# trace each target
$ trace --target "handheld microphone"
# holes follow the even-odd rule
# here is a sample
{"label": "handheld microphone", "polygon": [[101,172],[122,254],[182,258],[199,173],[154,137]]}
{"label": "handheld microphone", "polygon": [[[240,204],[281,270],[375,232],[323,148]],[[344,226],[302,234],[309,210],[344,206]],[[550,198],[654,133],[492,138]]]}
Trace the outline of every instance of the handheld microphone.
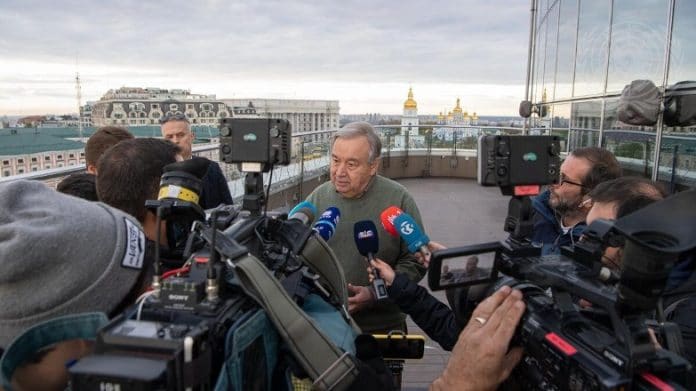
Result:
{"label": "handheld microphone", "polygon": [[390,206],[381,213],[380,218],[383,227],[390,235],[394,237],[398,237],[399,235],[394,225],[394,218],[403,213],[401,209],[395,206]]}
{"label": "handheld microphone", "polygon": [[334,234],[338,223],[340,219],[340,210],[335,207],[329,207],[323,212],[318,220],[314,223],[313,228],[325,241],[328,241]]}
{"label": "handheld microphone", "polygon": [[[367,257],[368,261],[372,261],[379,248],[379,243],[377,231],[375,224],[372,221],[366,220],[355,223],[354,228],[354,237],[357,248],[360,254]],[[380,277],[379,272],[375,269],[373,269],[373,279],[372,286],[376,300],[382,300],[388,298],[386,287],[384,280]]]}
{"label": "handheld microphone", "polygon": [[393,223],[399,234],[407,244],[409,252],[414,253],[419,250],[425,259],[426,258],[430,257],[431,253],[427,246],[430,241],[429,237],[425,235],[412,217],[412,216],[404,212],[395,217]]}
{"label": "handheld microphone", "polygon": [[296,205],[288,214],[288,220],[297,220],[301,221],[305,225],[309,225],[314,219],[317,213],[316,207],[312,203],[307,201],[303,201]]}

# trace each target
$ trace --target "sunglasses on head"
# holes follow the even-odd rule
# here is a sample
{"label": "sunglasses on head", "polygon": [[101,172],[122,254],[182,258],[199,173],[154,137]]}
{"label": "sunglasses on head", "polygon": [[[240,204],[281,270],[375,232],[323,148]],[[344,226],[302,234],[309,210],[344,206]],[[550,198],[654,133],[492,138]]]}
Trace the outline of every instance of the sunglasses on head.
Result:
{"label": "sunglasses on head", "polygon": [[186,121],[188,124],[189,120],[184,113],[175,113],[173,114],[168,114],[160,118],[159,122],[161,123],[159,124],[163,124],[169,121]]}

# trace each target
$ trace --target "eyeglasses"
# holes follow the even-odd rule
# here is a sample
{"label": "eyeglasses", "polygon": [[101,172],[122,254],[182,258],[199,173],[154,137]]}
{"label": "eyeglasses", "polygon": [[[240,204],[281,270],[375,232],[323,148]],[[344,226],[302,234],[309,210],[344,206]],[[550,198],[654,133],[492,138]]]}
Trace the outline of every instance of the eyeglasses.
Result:
{"label": "eyeglasses", "polygon": [[184,113],[175,113],[173,114],[167,114],[160,118],[159,123],[163,124],[170,121],[184,121],[188,123],[189,123],[189,120]]}
{"label": "eyeglasses", "polygon": [[562,186],[565,182],[566,183],[584,188],[585,186],[584,184],[576,182],[569,180],[561,173],[559,177],[559,179],[558,186]]}

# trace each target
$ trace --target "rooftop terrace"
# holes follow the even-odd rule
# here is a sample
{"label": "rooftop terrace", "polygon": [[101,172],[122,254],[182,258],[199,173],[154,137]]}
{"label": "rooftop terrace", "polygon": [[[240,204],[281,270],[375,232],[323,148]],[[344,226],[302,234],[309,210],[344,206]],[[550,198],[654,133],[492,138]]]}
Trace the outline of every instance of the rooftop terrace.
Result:
{"label": "rooftop terrace", "polygon": [[[508,198],[501,195],[498,187],[479,187],[475,180],[442,178],[416,178],[398,180],[406,186],[415,199],[421,212],[425,229],[430,239],[451,247],[491,241],[504,239],[506,235],[503,231],[503,221],[507,213]],[[402,391],[427,390],[429,385],[442,371],[449,357],[449,352],[442,350],[439,344],[426,337],[426,346],[424,358],[420,360],[410,360],[405,364],[402,380]],[[410,334],[426,335],[408,318],[408,329]],[[443,290],[433,293],[441,302],[448,303]],[[420,284],[427,287],[427,282],[424,278]]]}

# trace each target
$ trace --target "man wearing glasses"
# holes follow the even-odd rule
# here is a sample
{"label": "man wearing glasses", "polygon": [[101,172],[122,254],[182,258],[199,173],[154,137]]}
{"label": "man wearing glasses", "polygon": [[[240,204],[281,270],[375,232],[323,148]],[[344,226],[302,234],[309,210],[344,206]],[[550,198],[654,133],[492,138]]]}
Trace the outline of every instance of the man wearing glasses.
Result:
{"label": "man wearing glasses", "polygon": [[530,238],[533,244],[542,245],[542,255],[559,254],[561,246],[572,245],[580,236],[585,227],[585,219],[591,206],[586,200],[589,192],[600,183],[620,177],[622,173],[620,165],[612,153],[602,148],[594,147],[578,148],[571,152],[561,165],[559,183],[551,186],[545,191],[533,199],[534,214],[534,227]]}
{"label": "man wearing glasses", "polygon": [[[220,167],[216,162],[211,161],[206,174],[203,179],[203,187],[201,197],[199,203],[203,209],[211,209],[223,204],[229,205],[233,203],[228,184]],[[181,154],[184,159],[190,159],[192,155],[192,144],[195,136],[191,130],[189,119],[183,113],[177,113],[166,115],[160,119],[161,129],[163,138],[170,141],[179,146],[181,150]]]}

